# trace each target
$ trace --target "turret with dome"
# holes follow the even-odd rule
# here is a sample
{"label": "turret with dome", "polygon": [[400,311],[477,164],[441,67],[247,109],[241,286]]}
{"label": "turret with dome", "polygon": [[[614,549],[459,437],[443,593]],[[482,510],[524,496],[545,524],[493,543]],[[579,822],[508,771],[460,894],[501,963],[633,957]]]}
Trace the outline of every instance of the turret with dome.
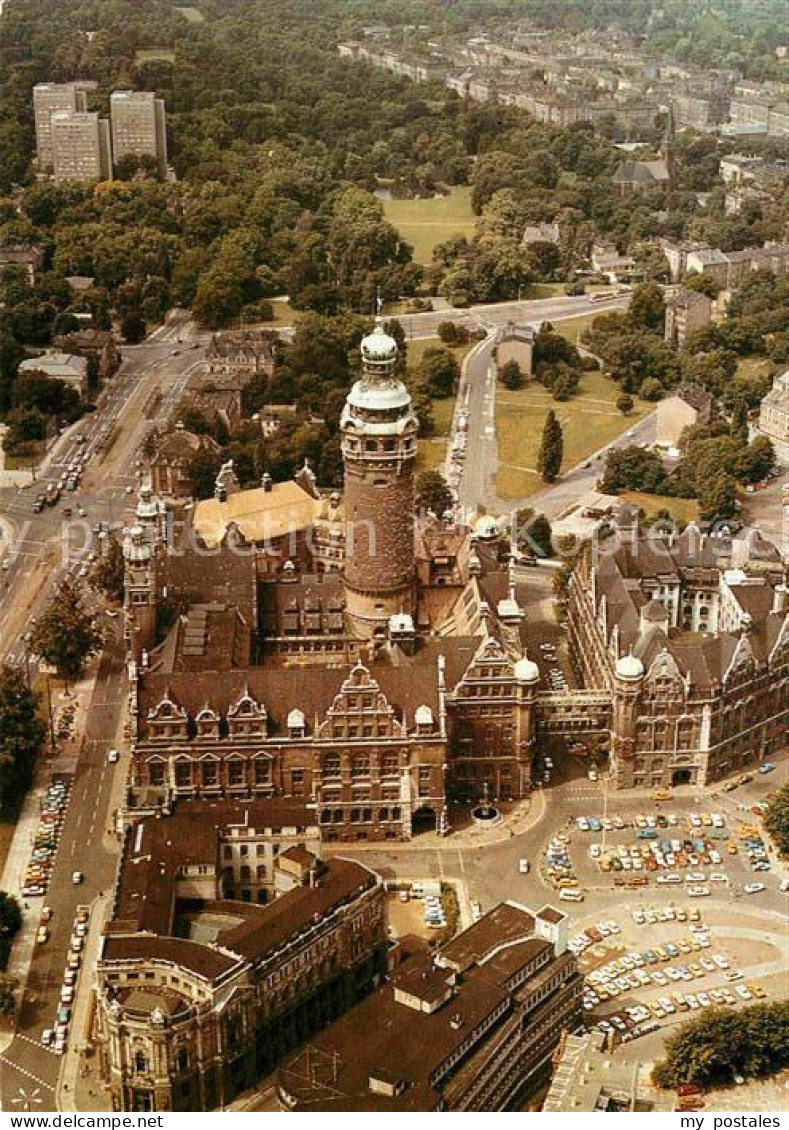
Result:
{"label": "turret with dome", "polygon": [[401,613],[412,614],[415,606],[414,481],[418,423],[407,388],[396,372],[398,344],[385,330],[379,313],[373,331],[362,339],[360,348],[363,372],[350,391],[340,421],[345,486],[346,556],[344,577],[347,610],[356,633],[371,636],[384,633],[391,616]]}

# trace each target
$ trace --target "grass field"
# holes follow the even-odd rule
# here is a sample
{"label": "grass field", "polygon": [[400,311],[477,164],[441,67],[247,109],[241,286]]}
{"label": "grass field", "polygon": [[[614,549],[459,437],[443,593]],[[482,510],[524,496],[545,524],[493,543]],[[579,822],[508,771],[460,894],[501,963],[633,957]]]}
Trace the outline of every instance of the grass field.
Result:
{"label": "grass field", "polygon": [[456,187],[448,195],[421,199],[390,199],[382,201],[386,219],[394,225],[404,240],[413,246],[415,262],[426,264],[431,263],[433,247],[456,235],[473,236],[476,219],[471,207],[471,190],[467,187]]}
{"label": "grass field", "polygon": [[522,498],[542,487],[542,481],[536,470],[537,457],[545,418],[550,408],[554,410],[563,428],[564,440],[564,470],[571,468],[630,428],[652,410],[652,405],[636,399],[634,410],[626,418],[615,408],[615,402],[620,393],[619,387],[598,372],[583,373],[578,393],[568,402],[556,402],[548,391],[535,381],[516,393],[498,388],[496,398],[496,423],[499,451],[499,466],[497,474],[497,492],[502,499]]}
{"label": "grass field", "polygon": [[749,380],[757,379],[766,375],[771,376],[775,370],[775,366],[769,359],[762,357],[744,357],[739,359],[737,367],[737,376],[744,379]]}
{"label": "grass field", "polygon": [[206,20],[203,14],[198,8],[187,6],[176,6],[175,10],[181,14],[189,22],[195,24],[203,23]]}
{"label": "grass field", "polygon": [[268,326],[287,325],[291,325],[301,317],[300,312],[291,308],[288,298],[275,298],[271,300],[274,313],[273,319],[263,324]]}
{"label": "grass field", "polygon": [[653,519],[660,510],[667,510],[675,521],[687,523],[698,519],[698,501],[694,499],[687,499],[668,497],[633,491],[628,491],[621,494],[622,499],[644,510],[648,519]]}
{"label": "grass field", "polygon": [[166,62],[171,63],[175,61],[175,53],[173,50],[164,48],[150,48],[135,51],[135,63],[138,65],[151,62]]}

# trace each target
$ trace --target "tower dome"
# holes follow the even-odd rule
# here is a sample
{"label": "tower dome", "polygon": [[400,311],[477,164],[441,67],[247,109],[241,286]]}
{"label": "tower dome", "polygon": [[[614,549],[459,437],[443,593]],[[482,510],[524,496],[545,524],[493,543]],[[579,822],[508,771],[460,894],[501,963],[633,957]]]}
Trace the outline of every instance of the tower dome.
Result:
{"label": "tower dome", "polygon": [[618,678],[627,681],[635,681],[641,679],[644,674],[644,667],[640,659],[639,659],[631,653],[620,658],[616,664],[615,671]]}
{"label": "tower dome", "polygon": [[525,655],[514,664],[514,672],[517,683],[529,684],[538,682],[540,677],[539,666]]}
{"label": "tower dome", "polygon": [[398,348],[396,340],[385,332],[382,321],[378,317],[373,331],[362,339],[360,347],[363,362],[371,362],[375,364],[383,362],[393,362],[397,359]]}

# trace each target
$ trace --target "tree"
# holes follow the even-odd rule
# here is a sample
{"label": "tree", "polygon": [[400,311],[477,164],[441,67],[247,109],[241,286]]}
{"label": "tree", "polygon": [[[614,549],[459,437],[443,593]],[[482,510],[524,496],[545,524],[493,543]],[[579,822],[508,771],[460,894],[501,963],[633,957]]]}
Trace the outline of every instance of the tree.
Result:
{"label": "tree", "polygon": [[83,606],[81,590],[71,580],[64,580],[60,585],[51,603],[35,627],[32,638],[32,648],[54,667],[64,680],[74,680],[82,675],[87,660],[101,649],[103,635],[91,616]]}
{"label": "tree", "polygon": [[789,1063],[789,1043],[786,1039],[786,1030],[789,1023],[789,1001],[754,1004],[738,1012],[728,1009],[708,1008],[686,1023],[667,1041],[664,1059],[658,1063],[653,1072],[653,1079],[659,1086],[674,1089],[686,1084],[709,1086],[730,1082],[734,1073],[755,1077],[778,1072]]}
{"label": "tree", "polygon": [[546,417],[538,457],[537,468],[545,482],[554,482],[558,476],[563,458],[563,434],[561,426],[553,410],[550,410]]}
{"label": "tree", "polygon": [[429,510],[439,517],[452,508],[453,499],[451,491],[442,474],[436,470],[428,470],[423,472],[418,476],[416,484],[416,502],[418,510]]}
{"label": "tree", "polygon": [[747,403],[743,400],[737,400],[732,408],[732,413],[730,429],[731,438],[739,445],[744,445],[748,443],[749,429],[748,408]]}
{"label": "tree", "polygon": [[544,280],[552,278],[560,267],[560,254],[559,249],[553,242],[540,240],[527,244],[526,251],[531,268],[537,278]]}
{"label": "tree", "polygon": [[201,449],[192,457],[187,466],[187,475],[189,480],[191,493],[194,499],[201,500],[213,497],[216,478],[221,466],[222,461],[219,453],[208,449]]}
{"label": "tree", "polygon": [[634,326],[651,333],[662,334],[665,320],[665,302],[662,290],[658,284],[651,282],[640,284],[634,289],[629,306],[628,315],[630,321]]}
{"label": "tree", "polygon": [[624,415],[628,415],[633,410],[634,404],[633,398],[628,393],[623,393],[616,399],[616,408]]}
{"label": "tree", "polygon": [[103,592],[112,600],[122,602],[124,597],[124,560],[122,548],[117,538],[113,535],[109,535],[101,540],[101,547],[100,554],[91,572],[89,579],[92,587]]}
{"label": "tree", "polygon": [[418,373],[429,395],[437,399],[450,396],[454,391],[460,372],[457,360],[451,351],[442,347],[428,347],[424,353],[418,367]]}
{"label": "tree", "polygon": [[605,469],[601,484],[601,490],[606,493],[615,494],[625,490],[643,491],[649,493],[660,493],[664,483],[664,472],[661,458],[656,452],[633,445],[627,447],[610,450],[607,455]]}
{"label": "tree", "polygon": [[46,729],[39,713],[39,700],[29,687],[21,669],[4,665],[0,670],[0,809],[7,812],[13,808],[32,780],[35,758],[44,740]]}
{"label": "tree", "polygon": [[645,400],[656,401],[662,398],[666,390],[663,384],[657,378],[646,378],[641,384],[638,391],[641,398]]}
{"label": "tree", "polygon": [[509,390],[517,390],[523,387],[524,379],[522,369],[516,360],[510,359],[504,365],[500,371],[500,379],[503,385]]}
{"label": "tree", "polygon": [[746,483],[755,483],[762,482],[772,474],[776,465],[776,453],[772,441],[766,436],[757,436],[751,444],[743,450],[737,462],[736,474],[740,481]]}
{"label": "tree", "polygon": [[452,321],[444,321],[438,324],[437,334],[442,343],[449,347],[461,345],[465,344],[469,338],[469,333],[465,326],[459,324]]}
{"label": "tree", "polygon": [[711,522],[733,518],[737,511],[735,478],[723,468],[721,468],[704,477],[696,476],[702,479],[698,484],[697,489],[700,517],[704,520]]}
{"label": "tree", "polygon": [[146,334],[146,327],[145,322],[140,311],[136,309],[131,309],[124,314],[121,321],[121,332],[125,341],[130,344],[135,344],[141,342],[144,338]]}
{"label": "tree", "polygon": [[783,855],[789,854],[789,784],[786,784],[769,796],[767,809],[763,818],[765,826],[771,835],[779,851]]}

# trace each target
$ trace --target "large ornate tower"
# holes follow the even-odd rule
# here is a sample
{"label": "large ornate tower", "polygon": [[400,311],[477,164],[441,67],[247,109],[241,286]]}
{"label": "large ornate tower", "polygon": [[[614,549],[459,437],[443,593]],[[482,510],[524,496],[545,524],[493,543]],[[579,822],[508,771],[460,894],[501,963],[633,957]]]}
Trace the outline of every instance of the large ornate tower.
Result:
{"label": "large ornate tower", "polygon": [[379,317],[372,333],[361,341],[363,375],[350,391],[341,418],[342,447],[345,485],[344,500],[346,537],[345,582],[347,611],[358,634],[368,637],[385,632],[390,617],[398,613],[413,614],[415,601],[414,496],[414,470],[418,424],[407,388],[395,374],[397,343],[385,332]]}

